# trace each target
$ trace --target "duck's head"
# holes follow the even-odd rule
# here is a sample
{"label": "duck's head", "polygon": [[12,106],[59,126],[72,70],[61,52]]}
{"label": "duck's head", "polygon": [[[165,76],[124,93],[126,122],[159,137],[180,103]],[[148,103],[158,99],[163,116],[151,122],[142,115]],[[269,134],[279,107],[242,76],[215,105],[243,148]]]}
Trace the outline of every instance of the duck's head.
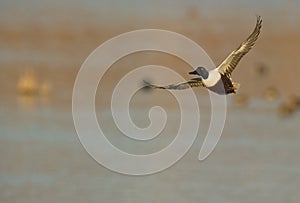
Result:
{"label": "duck's head", "polygon": [[197,69],[193,71],[189,72],[189,74],[198,75],[202,77],[203,79],[207,79],[209,75],[209,72],[203,67],[197,67]]}

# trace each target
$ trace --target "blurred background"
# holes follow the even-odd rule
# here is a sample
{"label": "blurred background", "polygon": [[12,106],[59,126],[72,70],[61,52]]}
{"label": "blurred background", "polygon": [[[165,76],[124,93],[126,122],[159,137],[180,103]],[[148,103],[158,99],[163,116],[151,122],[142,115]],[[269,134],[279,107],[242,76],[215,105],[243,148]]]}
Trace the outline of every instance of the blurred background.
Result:
{"label": "blurred background", "polygon": [[[300,0],[267,0],[259,1],[241,0],[218,1],[174,0],[159,1],[131,0],[118,1],[100,0],[56,0],[50,1],[38,0],[1,0],[0,5],[0,102],[0,202],[207,202],[299,202],[300,172],[299,148],[300,94],[299,78],[300,74]],[[201,123],[197,139],[192,148],[183,159],[169,169],[154,175],[139,177],[126,176],[112,172],[98,164],[89,156],[80,143],[73,125],[71,106],[72,100],[72,90],[76,76],[83,62],[94,49],[107,40],[122,33],[138,29],[152,28],[168,30],[180,33],[193,40],[203,47],[217,65],[248,36],[254,27],[257,15],[261,15],[263,19],[262,33],[253,49],[242,59],[233,75],[235,81],[241,83],[241,87],[237,95],[228,96],[228,107],[227,118],[222,137],[215,150],[204,163],[196,160],[210,121],[210,104],[207,90],[195,88],[201,112]],[[174,139],[180,119],[180,113],[176,101],[169,92],[161,91],[140,91],[136,93],[130,105],[132,117],[138,126],[145,127],[149,122],[147,113],[152,105],[161,105],[169,115],[166,128],[158,138],[146,143],[135,142],[124,137],[114,124],[110,111],[110,96],[115,85],[127,72],[143,65],[156,64],[166,66],[181,74],[184,78],[189,79],[187,72],[193,68],[174,56],[155,52],[142,52],[132,54],[117,61],[106,74],[97,93],[96,106],[99,123],[104,127],[108,139],[122,149],[129,152],[144,153],[154,152],[164,147]]]}

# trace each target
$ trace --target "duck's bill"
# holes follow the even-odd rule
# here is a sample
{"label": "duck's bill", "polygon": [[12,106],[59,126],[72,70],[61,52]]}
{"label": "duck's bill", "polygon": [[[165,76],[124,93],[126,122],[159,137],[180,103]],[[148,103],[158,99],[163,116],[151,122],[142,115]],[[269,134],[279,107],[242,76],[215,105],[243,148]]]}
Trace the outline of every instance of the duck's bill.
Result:
{"label": "duck's bill", "polygon": [[194,75],[199,75],[197,71],[195,70],[190,72],[189,73],[189,74]]}

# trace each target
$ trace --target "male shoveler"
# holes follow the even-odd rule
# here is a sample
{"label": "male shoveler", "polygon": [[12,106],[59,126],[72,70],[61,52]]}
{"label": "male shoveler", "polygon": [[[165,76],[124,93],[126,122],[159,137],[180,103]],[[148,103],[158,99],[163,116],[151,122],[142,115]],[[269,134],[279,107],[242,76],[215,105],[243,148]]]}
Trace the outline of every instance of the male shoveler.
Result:
{"label": "male shoveler", "polygon": [[227,94],[236,93],[239,87],[239,84],[232,81],[231,75],[237,65],[243,56],[250,51],[250,50],[254,45],[260,33],[260,30],[262,26],[262,19],[258,15],[256,25],[253,31],[250,35],[245,41],[241,43],[239,47],[230,54],[218,67],[214,69],[209,71],[203,67],[199,67],[195,70],[188,73],[190,74],[197,75],[201,77],[193,78],[188,81],[181,83],[164,86],[159,86],[150,84],[146,82],[147,86],[151,88],[180,90],[195,87],[205,87],[214,92],[218,94]]}

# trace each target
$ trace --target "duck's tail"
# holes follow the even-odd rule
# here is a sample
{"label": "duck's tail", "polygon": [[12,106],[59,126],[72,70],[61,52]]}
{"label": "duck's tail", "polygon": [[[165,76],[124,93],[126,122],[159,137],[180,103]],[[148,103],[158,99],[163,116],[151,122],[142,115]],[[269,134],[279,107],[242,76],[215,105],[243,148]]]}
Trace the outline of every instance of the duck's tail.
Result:
{"label": "duck's tail", "polygon": [[233,87],[234,93],[236,93],[240,87],[240,83],[233,82]]}

